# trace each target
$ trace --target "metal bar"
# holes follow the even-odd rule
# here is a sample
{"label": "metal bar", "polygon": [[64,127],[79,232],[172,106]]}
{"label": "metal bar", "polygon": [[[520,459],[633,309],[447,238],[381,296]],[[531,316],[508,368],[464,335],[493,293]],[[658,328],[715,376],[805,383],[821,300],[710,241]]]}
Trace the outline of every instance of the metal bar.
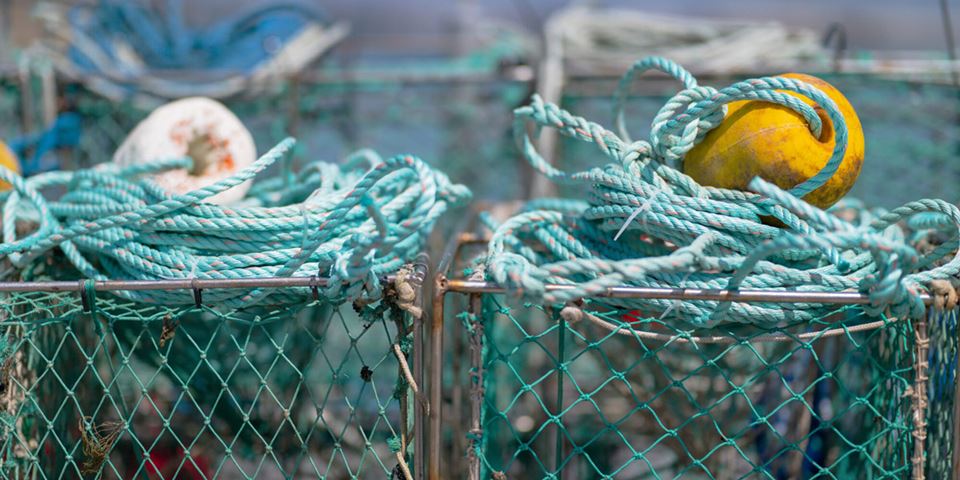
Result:
{"label": "metal bar", "polygon": [[[424,425],[425,417],[429,412],[423,407],[423,403],[415,399],[416,410],[418,413],[414,415],[414,477],[420,480],[425,479],[425,457],[424,450],[426,446]],[[414,339],[413,362],[413,371],[414,379],[422,389],[425,382],[423,376],[424,372],[423,361],[424,345],[423,326],[424,314],[413,317],[413,335]],[[422,254],[417,257],[414,267],[414,273],[410,278],[411,282],[416,290],[415,306],[423,311],[424,283],[428,272],[429,258],[427,254]],[[421,391],[420,395],[425,395],[425,392]]]}
{"label": "metal bar", "polygon": [[[315,277],[260,277],[258,278],[219,279],[181,279],[159,280],[101,280],[93,281],[93,290],[98,291],[112,291],[125,290],[136,291],[153,290],[206,289],[282,288],[301,287],[323,287],[328,285],[330,279]],[[84,287],[86,280],[72,281],[16,282],[0,282],[0,292],[80,292]],[[395,275],[388,275],[381,280],[387,283],[394,281]]]}
{"label": "metal bar", "polygon": [[[949,7],[947,0],[939,0],[942,20],[948,57],[952,64],[956,64],[957,60],[957,54],[953,31],[953,29]],[[956,69],[950,69],[951,79],[954,86],[960,86],[960,78]]]}
{"label": "metal bar", "polygon": [[[877,57],[883,53],[876,51],[874,58],[844,58],[839,61],[843,74],[854,74],[882,76],[910,75],[915,74],[948,74],[952,72],[960,72],[960,61],[956,60],[927,58],[916,58],[916,55],[929,55],[932,51],[898,51],[898,57]],[[721,79],[750,75],[771,74],[788,68],[813,74],[823,73],[828,74],[833,73],[834,67],[833,62],[810,62],[805,64],[787,63],[780,65],[772,64],[729,70],[694,70],[693,73],[700,79]],[[586,67],[577,64],[577,58],[568,59],[568,74],[570,82],[577,82],[587,80],[618,80],[627,66],[612,64],[606,67],[592,64]],[[654,81],[659,77],[651,76]]]}
{"label": "metal bar", "polygon": [[[304,71],[299,75],[303,85],[350,85],[386,83],[391,84],[439,84],[464,83],[489,84],[496,83],[529,84],[535,77],[533,67],[526,65],[519,65],[500,72],[448,71],[419,72],[406,67],[342,69],[330,68]],[[844,74],[906,77],[907,82],[915,75],[944,75],[943,79],[926,79],[930,83],[951,84],[950,76],[951,72],[960,72],[960,61],[906,58],[854,59],[847,58],[840,62]],[[598,70],[594,68],[589,71],[574,70],[569,73],[571,83],[587,80],[617,80],[624,73],[620,68],[608,70]],[[749,69],[719,72],[695,72],[699,78],[707,80],[777,72],[784,69],[772,66],[760,72]],[[790,68],[817,73],[833,73],[831,64],[812,64],[807,67],[794,66]],[[0,64],[0,77],[13,77],[17,69],[16,64]],[[243,73],[231,70],[217,70],[205,73],[224,75]],[[198,75],[187,71],[184,76]],[[910,52],[903,52],[904,57],[909,57]],[[270,82],[252,82],[257,85]],[[80,79],[68,78],[75,81]]]}
{"label": "metal bar", "polygon": [[21,128],[23,133],[27,133],[33,131],[35,124],[33,116],[35,105],[35,100],[31,83],[31,75],[28,64],[25,64],[18,68],[18,79],[20,86],[20,100]]}
{"label": "metal bar", "polygon": [[[344,69],[332,67],[307,70],[297,74],[301,86],[342,86],[379,85],[383,84],[394,85],[438,85],[461,84],[527,84],[533,79],[533,71],[530,66],[520,65],[507,68],[501,71],[479,71],[468,67],[459,69],[453,68],[447,69],[441,66],[431,71],[430,66],[423,67],[414,63],[405,65],[401,64],[394,67],[363,67]],[[226,77],[243,75],[244,72],[228,69],[219,69],[202,72],[185,71],[176,73],[183,78],[208,78],[212,76]],[[248,79],[249,88],[276,83],[274,79]],[[168,71],[154,70],[154,75],[173,75]],[[67,80],[80,81],[80,77],[70,76]]]}
{"label": "metal bar", "polygon": [[[464,393],[465,388],[469,390],[469,381],[465,384],[458,379],[469,378],[471,362],[470,357],[467,353],[466,342],[470,340],[469,336],[462,322],[453,322],[447,327],[453,327],[447,331],[451,341],[445,347],[445,357],[450,361],[442,366],[445,370],[449,369],[451,381],[448,389],[443,384],[444,396],[448,403],[448,407],[445,411],[445,418],[449,419],[450,439],[444,446],[443,456],[447,459],[454,458],[462,452],[469,452],[468,441],[468,426],[466,421],[470,415],[464,415],[464,403],[470,403],[470,396]],[[446,470],[450,478],[467,478],[471,463],[469,456],[466,462],[455,463]],[[463,367],[466,363],[468,371],[464,372]]]}
{"label": "metal bar", "polygon": [[[621,286],[611,287],[600,293],[590,295],[590,297],[681,300],[723,301],[767,303],[812,303],[845,305],[870,303],[869,296],[851,291],[831,292],[813,292],[758,290],[721,290]],[[452,279],[447,281],[447,290],[462,293],[508,293],[507,289],[493,282]],[[572,285],[551,284],[544,287],[547,292],[554,292],[575,289]],[[932,299],[928,294],[921,294],[921,298],[925,304],[930,304]]]}
{"label": "metal bar", "polygon": [[443,461],[442,436],[443,393],[442,382],[444,366],[444,305],[447,289],[447,279],[463,244],[467,229],[476,220],[476,213],[464,216],[454,227],[450,239],[446,243],[436,268],[432,288],[432,310],[430,314],[430,356],[427,368],[429,399],[427,454],[427,479],[438,480],[451,475],[441,476],[441,469]]}
{"label": "metal bar", "polygon": [[430,385],[429,392],[430,404],[428,433],[429,431],[428,450],[428,480],[438,480],[443,478],[440,473],[442,456],[441,452],[442,400],[443,343],[444,329],[444,304],[447,287],[447,279],[443,273],[438,273],[435,279],[435,284],[433,294],[433,310],[430,323],[431,327],[431,339],[430,343],[431,357],[429,372],[429,379]]}

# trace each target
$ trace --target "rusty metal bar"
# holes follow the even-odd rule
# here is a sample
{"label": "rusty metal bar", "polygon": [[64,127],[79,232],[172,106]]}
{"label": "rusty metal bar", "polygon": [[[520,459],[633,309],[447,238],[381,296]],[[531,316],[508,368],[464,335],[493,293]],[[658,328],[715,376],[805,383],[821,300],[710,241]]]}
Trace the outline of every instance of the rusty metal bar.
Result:
{"label": "rusty metal bar", "polygon": [[[94,280],[92,286],[95,291],[119,291],[172,290],[200,288],[205,289],[283,288],[298,287],[320,287],[327,286],[329,282],[327,278],[311,277],[261,277],[255,278],[220,279],[180,279],[158,280]],[[75,281],[10,282],[0,282],[0,292],[78,292],[82,291],[87,280],[82,279]],[[391,275],[384,278],[385,282],[392,282],[395,277]]]}
{"label": "rusty metal bar", "polygon": [[[425,434],[425,416],[429,414],[429,410],[424,408],[422,402],[415,401],[417,414],[414,415],[414,477],[420,480],[424,480],[426,463],[425,458],[426,439]],[[413,373],[416,383],[422,387],[424,383],[424,337],[423,333],[424,314],[413,317],[413,339],[414,343],[413,356]],[[421,253],[417,258],[414,264],[414,273],[409,279],[416,291],[415,305],[423,311],[424,295],[424,283],[428,275],[429,256]],[[426,393],[421,391],[421,396]]]}
{"label": "rusty metal bar", "polygon": [[[619,286],[611,287],[600,293],[591,295],[591,297],[684,300],[721,301],[752,303],[808,303],[849,305],[870,303],[869,296],[853,291],[829,292],[812,292],[765,290],[724,290]],[[447,283],[447,289],[454,292],[467,293],[508,293],[507,289],[492,282],[457,279],[449,279]],[[574,286],[568,285],[551,284],[545,286],[546,291],[561,291],[574,289]],[[933,298],[923,293],[921,298],[925,304],[930,304]]]}

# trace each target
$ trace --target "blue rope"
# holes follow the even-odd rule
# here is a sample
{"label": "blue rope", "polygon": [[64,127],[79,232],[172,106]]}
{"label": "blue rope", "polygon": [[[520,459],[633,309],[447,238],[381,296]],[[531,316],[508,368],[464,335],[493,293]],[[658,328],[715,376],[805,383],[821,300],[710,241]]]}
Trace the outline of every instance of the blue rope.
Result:
{"label": "blue rope", "polygon": [[[896,314],[921,315],[925,308],[917,295],[930,280],[954,277],[960,270],[960,260],[956,256],[960,209],[942,200],[918,200],[862,223],[848,222],[805,203],[799,198],[824,184],[834,174],[844,155],[847,139],[845,122],[835,103],[822,92],[805,82],[781,77],[764,77],[739,82],[722,89],[698,86],[692,74],[663,58],[648,58],[636,63],[624,76],[615,95],[615,117],[620,135],[534,96],[529,105],[516,109],[514,133],[524,156],[538,171],[557,182],[579,186],[589,193],[587,201],[556,199],[514,216],[494,228],[485,264],[488,277],[518,293],[553,303],[599,294],[611,286],[626,285],[674,288],[724,289],[751,288],[799,291],[859,291],[869,294],[871,314],[889,307]],[[699,185],[680,171],[684,155],[723,120],[725,104],[740,100],[759,100],[786,106],[804,117],[815,137],[824,127],[811,106],[784,91],[794,92],[817,103],[830,118],[837,141],[832,156],[820,172],[787,192],[757,177],[749,185],[749,191],[729,190]],[[763,324],[813,320],[829,312],[829,306],[802,304],[773,305],[702,301],[630,300],[619,299],[606,302],[652,314],[667,311],[679,321],[696,326],[711,326],[723,322]],[[632,76],[650,69],[662,70],[683,82],[686,88],[667,101],[653,120],[648,141],[631,141],[626,133],[622,106]],[[572,174],[557,169],[539,155],[527,131],[527,123],[556,129],[565,136],[593,144],[610,164]],[[913,217],[920,218],[928,228],[944,232],[948,241],[924,256],[906,243],[896,224]],[[550,283],[568,284],[574,288],[547,292],[544,287]],[[771,216],[787,226],[780,229],[762,221]]]}
{"label": "blue rope", "polygon": [[[231,14],[208,27],[198,29],[187,26],[183,19],[181,0],[167,0],[160,9],[139,2],[122,0],[101,0],[93,7],[80,5],[72,7],[67,17],[71,28],[84,34],[95,42],[99,51],[109,56],[113,66],[122,67],[127,64],[124,54],[125,49],[131,49],[141,56],[147,68],[223,71],[248,71],[273,54],[273,50],[291,38],[300,30],[312,22],[325,22],[325,16],[316,9],[296,3],[271,4],[254,10]],[[96,72],[97,62],[90,58],[89,50],[77,44],[71,46],[69,55],[76,66]],[[142,67],[130,66],[130,72]]]}
{"label": "blue rope", "polygon": [[10,148],[22,162],[22,172],[25,177],[57,169],[61,167],[60,163],[55,156],[49,155],[62,148],[72,149],[79,146],[83,131],[80,115],[74,112],[64,112],[59,115],[51,126],[45,130],[13,139],[9,144]]}

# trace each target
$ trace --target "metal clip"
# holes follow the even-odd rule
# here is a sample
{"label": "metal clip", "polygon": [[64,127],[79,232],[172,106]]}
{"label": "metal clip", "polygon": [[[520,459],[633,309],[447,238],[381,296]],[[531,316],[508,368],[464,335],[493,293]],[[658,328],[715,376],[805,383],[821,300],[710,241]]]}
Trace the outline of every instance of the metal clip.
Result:
{"label": "metal clip", "polygon": [[79,286],[78,292],[81,300],[82,310],[84,313],[88,313],[92,312],[92,301],[95,294],[92,283],[86,279],[78,280]]}
{"label": "metal clip", "polygon": [[197,287],[197,280],[195,277],[192,281],[192,288],[195,305],[198,309],[202,307],[202,288]]}
{"label": "metal clip", "polygon": [[319,294],[318,279],[317,275],[310,276],[310,282],[309,284],[314,300],[318,302],[320,298]]}

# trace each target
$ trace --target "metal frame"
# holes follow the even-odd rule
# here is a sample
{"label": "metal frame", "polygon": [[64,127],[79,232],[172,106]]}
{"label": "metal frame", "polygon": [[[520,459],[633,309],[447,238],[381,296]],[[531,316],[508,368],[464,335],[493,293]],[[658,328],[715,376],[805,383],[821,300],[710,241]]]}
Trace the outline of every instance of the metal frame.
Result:
{"label": "metal frame", "polygon": [[[17,292],[69,292],[82,293],[89,290],[98,291],[192,290],[198,299],[198,292],[203,289],[289,288],[294,287],[319,288],[330,284],[330,279],[314,276],[309,277],[270,277],[239,279],[184,279],[162,280],[97,280],[26,282],[0,282],[0,292],[10,293]],[[425,432],[426,428],[425,423],[429,407],[428,403],[416,397],[414,402],[421,406],[413,415],[413,447],[414,451],[413,468],[414,478],[420,479],[424,478],[426,438]],[[425,315],[411,315],[413,319],[412,329],[413,335],[412,375],[417,385],[424,385],[424,323]],[[413,306],[423,310],[424,290],[424,283],[427,277],[430,260],[426,253],[420,253],[412,263],[412,272],[406,279],[416,292]],[[384,283],[394,283],[397,277],[395,274],[382,277]]]}
{"label": "metal frame", "polygon": [[[418,306],[426,295],[430,295],[433,307],[424,311],[427,318],[414,319],[414,376],[428,396],[423,415],[414,415],[415,438],[414,475],[419,478],[441,479],[442,407],[442,379],[444,322],[444,304],[447,293],[467,294],[474,298],[486,293],[504,293],[505,289],[491,282],[474,281],[450,277],[450,269],[462,246],[473,243],[485,243],[484,238],[467,233],[461,227],[447,245],[431,282],[425,284],[428,260],[425,255],[417,260],[415,278]],[[0,292],[81,292],[91,287],[94,291],[192,289],[321,287],[327,285],[327,279],[315,277],[272,277],[268,278],[215,280],[211,279],[192,279],[143,281],[125,280],[38,282],[0,282]],[[869,303],[868,297],[857,292],[788,292],[753,290],[716,290],[622,287],[610,288],[598,297],[784,303],[801,302],[845,305]],[[522,65],[494,74],[461,73],[420,75],[415,72],[367,69],[311,72],[290,79],[294,85],[320,83],[348,84],[390,82],[405,84],[430,83],[486,83],[499,81],[529,83],[534,79],[533,68]],[[836,70],[843,73],[880,75],[910,80],[922,76],[927,83],[930,72],[953,75],[960,70],[960,61],[908,60],[859,60],[845,59],[838,62]],[[588,74],[572,73],[571,81],[609,81],[618,78],[620,72],[600,72]],[[0,74],[9,75],[17,71],[8,65],[0,65]],[[24,122],[32,123],[32,114],[25,108],[22,113]],[[960,422],[956,422],[954,443],[960,443]],[[571,287],[562,285],[547,285],[547,290],[563,290]],[[429,344],[423,332],[424,321],[430,326]],[[954,465],[960,465],[960,448],[955,448]],[[292,88],[291,103],[297,100],[297,89]],[[924,295],[923,301],[928,304],[933,300]],[[295,109],[292,124],[298,122]],[[25,101],[33,105],[32,96]],[[391,282],[395,278],[387,276],[386,281]],[[926,333],[918,330],[924,340]]]}
{"label": "metal frame", "polygon": [[[428,418],[428,441],[427,476],[429,480],[443,479],[442,437],[444,421],[442,408],[443,396],[442,374],[444,362],[444,347],[445,301],[448,293],[466,294],[470,299],[468,303],[471,313],[479,313],[479,300],[482,294],[507,293],[507,289],[493,282],[479,281],[452,277],[451,273],[465,246],[488,243],[485,237],[468,231],[465,227],[475,223],[475,219],[468,215],[446,245],[434,275],[433,288],[433,310],[430,325],[430,362],[427,367],[428,388],[431,407]],[[763,290],[715,290],[619,286],[608,288],[605,292],[591,296],[603,298],[632,298],[678,300],[701,300],[769,303],[816,303],[838,305],[861,305],[870,303],[867,295],[851,291],[829,292],[790,292]],[[914,365],[916,385],[912,392],[914,431],[914,455],[912,459],[913,478],[924,479],[927,399],[926,394],[927,365],[926,357],[928,349],[927,320],[919,318],[915,327],[917,357]],[[954,439],[954,465],[960,464],[960,448],[955,448],[960,441],[960,428],[954,428],[958,431]],[[470,479],[479,478],[479,461],[469,467]],[[544,287],[548,292],[572,288],[566,285],[550,284]],[[862,330],[882,328],[887,321],[863,325]],[[688,341],[712,342],[716,337],[686,337]],[[922,294],[921,298],[927,306],[934,301],[930,295]],[[960,382],[956,382],[957,398],[960,398]],[[826,330],[818,330],[809,334],[823,334]],[[662,340],[675,340],[681,337],[671,336]]]}

